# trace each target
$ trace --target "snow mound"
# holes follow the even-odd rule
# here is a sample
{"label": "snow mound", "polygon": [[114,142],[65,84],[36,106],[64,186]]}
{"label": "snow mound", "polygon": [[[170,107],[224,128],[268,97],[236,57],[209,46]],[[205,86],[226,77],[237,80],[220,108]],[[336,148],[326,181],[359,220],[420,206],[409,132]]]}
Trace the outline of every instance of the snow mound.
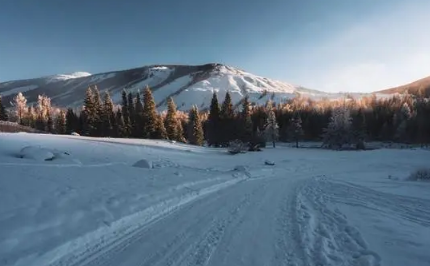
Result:
{"label": "snow mound", "polygon": [[66,159],[70,158],[70,154],[69,153],[64,151],[54,150],[49,149],[38,146],[26,146],[20,150],[19,156],[20,158],[36,160],[37,161],[51,161],[55,159]]}
{"label": "snow mound", "polygon": [[265,165],[267,165],[274,166],[275,164],[275,162],[270,160],[265,160]]}
{"label": "snow mound", "polygon": [[151,161],[145,159],[141,159],[143,160],[140,160],[133,164],[133,167],[149,169],[152,169],[153,167],[153,165]]}
{"label": "snow mound", "polygon": [[26,146],[20,150],[20,156],[21,158],[37,160],[38,161],[49,161],[54,159],[55,158],[55,154],[51,150],[35,146]]}

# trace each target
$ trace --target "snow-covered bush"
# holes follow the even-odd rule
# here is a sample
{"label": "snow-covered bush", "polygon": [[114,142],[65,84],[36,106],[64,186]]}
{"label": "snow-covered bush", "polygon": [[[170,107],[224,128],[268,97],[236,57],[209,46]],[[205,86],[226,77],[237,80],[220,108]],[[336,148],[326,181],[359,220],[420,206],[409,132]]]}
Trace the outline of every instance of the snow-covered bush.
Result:
{"label": "snow-covered bush", "polygon": [[420,168],[411,173],[408,179],[414,181],[430,181],[430,168]]}
{"label": "snow-covered bush", "polygon": [[239,140],[234,140],[229,142],[228,152],[231,154],[236,154],[246,152],[247,149],[246,144]]}

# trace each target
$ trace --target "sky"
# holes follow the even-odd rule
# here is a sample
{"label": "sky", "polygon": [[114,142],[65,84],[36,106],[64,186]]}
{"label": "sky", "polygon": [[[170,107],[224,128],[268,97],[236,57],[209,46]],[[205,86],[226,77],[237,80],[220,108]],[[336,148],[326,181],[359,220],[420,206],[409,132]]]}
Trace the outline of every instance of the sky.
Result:
{"label": "sky", "polygon": [[129,1],[107,0],[99,1],[77,0],[1,0],[0,5],[0,82],[4,81],[83,71],[93,73],[126,69],[154,64],[189,64],[194,65],[216,62],[236,67],[254,74],[314,89],[330,92],[368,92],[405,84],[430,75],[430,35],[427,30],[430,1],[416,0],[279,0],[263,1],[227,0],[211,1],[193,0],[171,1]]}

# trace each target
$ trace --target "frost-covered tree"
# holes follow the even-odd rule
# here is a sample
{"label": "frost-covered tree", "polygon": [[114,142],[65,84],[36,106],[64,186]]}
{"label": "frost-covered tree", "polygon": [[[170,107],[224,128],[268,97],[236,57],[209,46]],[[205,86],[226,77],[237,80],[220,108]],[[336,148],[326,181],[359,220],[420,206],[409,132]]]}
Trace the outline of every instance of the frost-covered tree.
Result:
{"label": "frost-covered tree", "polygon": [[399,141],[408,141],[408,137],[407,130],[412,117],[412,113],[411,109],[407,103],[405,101],[399,111],[399,113],[396,117],[397,126],[395,134],[395,139]]}
{"label": "frost-covered tree", "polygon": [[22,124],[22,120],[24,116],[27,109],[27,100],[23,95],[21,92],[19,92],[14,99],[14,103],[15,113],[18,119],[18,123]]}
{"label": "frost-covered tree", "polygon": [[338,149],[342,148],[342,146],[346,144],[350,144],[352,140],[352,120],[349,109],[345,107],[338,107],[333,110],[328,126],[324,129],[323,140],[323,145],[332,148]]}
{"label": "frost-covered tree", "polygon": [[6,110],[2,102],[2,98],[0,95],[0,121],[7,121],[8,119],[8,115]]}
{"label": "frost-covered tree", "polygon": [[267,118],[265,126],[265,133],[267,137],[272,143],[273,148],[277,147],[276,146],[276,141],[279,135],[279,127],[277,122],[275,113],[273,109],[273,105],[272,101],[269,101],[266,108],[267,110]]}
{"label": "frost-covered tree", "polygon": [[299,146],[299,141],[300,139],[303,135],[304,134],[302,126],[302,121],[300,115],[297,113],[296,113],[293,118],[290,119],[290,123],[287,129],[289,139],[295,142],[296,144],[296,148],[300,147]]}

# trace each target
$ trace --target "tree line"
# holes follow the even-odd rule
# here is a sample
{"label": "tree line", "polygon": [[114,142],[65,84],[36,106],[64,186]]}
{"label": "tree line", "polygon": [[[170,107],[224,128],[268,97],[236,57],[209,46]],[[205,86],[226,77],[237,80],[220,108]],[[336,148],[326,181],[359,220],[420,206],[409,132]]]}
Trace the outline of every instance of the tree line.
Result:
{"label": "tree line", "polygon": [[322,141],[329,148],[340,148],[344,145],[354,145],[358,148],[363,148],[365,141],[387,141],[426,144],[430,143],[430,99],[425,95],[398,95],[387,98],[378,98],[374,95],[356,99],[349,97],[338,100],[314,100],[300,96],[281,103],[275,103],[270,100],[263,105],[257,105],[250,102],[247,95],[243,98],[238,108],[234,108],[229,91],[225,95],[221,104],[215,91],[213,94],[209,110],[199,111],[195,105],[186,113],[177,110],[172,98],[168,98],[166,111],[158,112],[151,90],[148,86],[141,92],[128,92],[123,89],[121,104],[115,106],[107,90],[101,95],[96,86],[86,90],[83,107],[77,110],[70,108],[65,110],[51,106],[51,100],[45,96],[39,96],[36,104],[28,105],[25,97],[20,92],[14,99],[12,111],[6,111],[0,97],[0,120],[11,120],[49,133],[64,134],[78,133],[85,136],[127,138],[166,139],[198,145],[202,145],[206,142],[208,146],[224,147],[234,140],[239,140],[252,146],[264,146],[269,141],[274,147],[277,141],[294,142],[298,146],[299,141]]}

